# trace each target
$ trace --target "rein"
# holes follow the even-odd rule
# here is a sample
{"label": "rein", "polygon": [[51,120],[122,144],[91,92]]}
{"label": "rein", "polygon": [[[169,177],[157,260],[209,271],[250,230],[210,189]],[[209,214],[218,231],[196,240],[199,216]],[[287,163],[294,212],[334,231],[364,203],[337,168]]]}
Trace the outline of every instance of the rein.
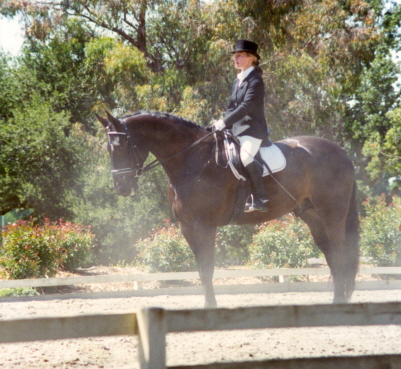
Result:
{"label": "rein", "polygon": [[147,165],[143,168],[138,169],[139,173],[138,176],[166,162],[177,156],[178,156],[189,150],[201,142],[208,137],[215,133],[216,132],[210,132],[198,140],[194,142],[190,145],[177,153],[161,161],[158,160],[160,159],[156,159]]}

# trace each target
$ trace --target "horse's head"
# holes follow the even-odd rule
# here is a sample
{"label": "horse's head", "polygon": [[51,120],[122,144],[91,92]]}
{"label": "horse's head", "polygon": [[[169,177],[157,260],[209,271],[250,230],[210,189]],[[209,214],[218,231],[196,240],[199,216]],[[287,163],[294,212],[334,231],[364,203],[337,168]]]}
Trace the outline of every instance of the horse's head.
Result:
{"label": "horse's head", "polygon": [[107,113],[107,119],[96,115],[97,118],[108,131],[108,150],[110,154],[111,160],[112,173],[114,184],[117,194],[126,197],[134,194],[138,189],[138,178],[144,163],[148,155],[148,151],[141,142],[137,142],[126,123],[114,117]]}

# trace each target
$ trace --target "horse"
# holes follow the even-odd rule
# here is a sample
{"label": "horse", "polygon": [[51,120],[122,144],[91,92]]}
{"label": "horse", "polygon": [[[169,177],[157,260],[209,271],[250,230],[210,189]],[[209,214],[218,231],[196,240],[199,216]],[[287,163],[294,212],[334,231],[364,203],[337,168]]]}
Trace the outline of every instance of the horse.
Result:
{"label": "horse", "polygon": [[[168,113],[152,112],[137,112],[118,119],[107,112],[107,118],[95,115],[108,132],[108,145],[115,188],[118,195],[130,197],[138,188],[138,178],[145,170],[149,170],[156,165],[161,165],[168,177],[168,200],[173,213],[180,226],[182,233],[194,254],[203,288],[205,307],[217,307],[213,283],[216,228],[230,223],[237,192],[240,182],[233,174],[231,170],[216,163],[215,154],[215,137],[206,129],[192,122]],[[312,136],[298,136],[275,142],[285,156],[287,164],[283,170],[264,177],[264,185],[269,196],[268,211],[243,213],[239,224],[255,224],[276,219],[292,212],[307,224],[315,243],[323,253],[329,266],[334,286],[333,303],[347,303],[353,293],[359,262],[359,221],[356,202],[356,187],[354,166],[345,151],[332,141]],[[143,168],[149,153],[153,154],[156,160]]]}

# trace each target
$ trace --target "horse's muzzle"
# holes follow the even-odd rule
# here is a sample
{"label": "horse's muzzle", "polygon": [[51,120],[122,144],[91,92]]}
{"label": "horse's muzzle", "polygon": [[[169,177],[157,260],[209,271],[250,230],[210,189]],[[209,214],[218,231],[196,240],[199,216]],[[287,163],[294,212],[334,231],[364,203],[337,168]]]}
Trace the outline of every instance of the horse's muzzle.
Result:
{"label": "horse's muzzle", "polygon": [[125,197],[133,196],[138,190],[139,186],[138,188],[137,178],[133,178],[130,176],[132,178],[120,178],[119,180],[115,180],[114,183],[117,195]]}
{"label": "horse's muzzle", "polygon": [[125,197],[128,197],[134,195],[135,191],[131,188],[120,186],[116,186],[116,189],[117,195]]}

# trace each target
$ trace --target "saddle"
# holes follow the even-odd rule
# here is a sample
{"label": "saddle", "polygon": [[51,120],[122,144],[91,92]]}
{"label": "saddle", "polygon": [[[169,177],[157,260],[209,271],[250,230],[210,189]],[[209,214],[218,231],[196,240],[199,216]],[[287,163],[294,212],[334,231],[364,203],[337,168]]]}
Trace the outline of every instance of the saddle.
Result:
{"label": "saddle", "polygon": [[[246,178],[246,172],[240,157],[240,142],[227,130],[223,130],[221,136],[216,136],[216,163],[221,166],[230,168],[235,177],[240,180],[238,188],[233,211],[229,225],[233,225],[238,224],[242,217],[246,201],[251,193],[250,185]],[[263,176],[269,175],[284,169],[286,165],[286,160],[284,155],[277,145],[273,144],[268,136],[263,140],[259,152],[255,155],[255,160],[263,166]]]}
{"label": "saddle", "polygon": [[[240,157],[240,142],[233,136],[231,132],[227,130],[222,130],[223,136],[222,140],[223,144],[218,145],[218,139],[216,142],[219,147],[216,148],[216,161],[220,166],[223,161],[226,167],[229,166],[236,178],[243,181],[246,181],[246,173]],[[262,142],[259,150],[254,159],[263,166],[263,176],[266,176],[284,169],[286,165],[286,160],[284,155],[277,145],[273,144],[268,135]]]}

